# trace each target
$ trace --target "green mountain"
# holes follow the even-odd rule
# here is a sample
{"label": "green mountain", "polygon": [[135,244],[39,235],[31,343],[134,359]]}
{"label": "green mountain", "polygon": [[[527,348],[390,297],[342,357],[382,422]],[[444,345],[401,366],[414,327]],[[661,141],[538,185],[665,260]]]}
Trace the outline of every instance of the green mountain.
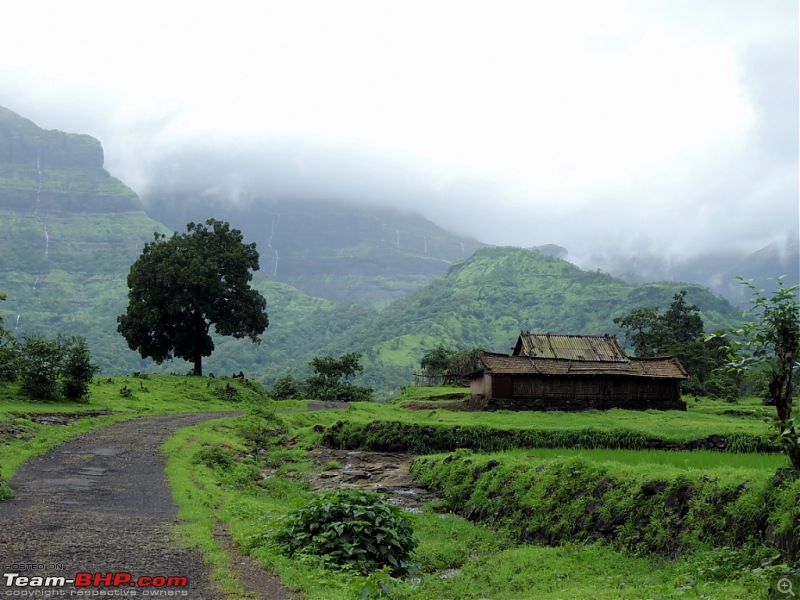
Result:
{"label": "green mountain", "polygon": [[[143,212],[139,199],[133,191],[103,169],[103,151],[99,142],[89,136],[42,130],[28,120],[0,106],[0,290],[8,296],[0,306],[3,323],[19,336],[30,335],[79,334],[88,338],[94,358],[106,374],[140,370],[187,371],[180,361],[159,367],[131,352],[116,330],[116,318],[127,307],[127,273],[147,241],[152,240],[154,232],[171,233],[169,229]],[[372,312],[365,308],[340,306],[319,298],[312,298],[291,287],[262,276],[255,282],[267,299],[271,324],[267,341],[263,346],[223,339],[218,340],[218,350],[206,365],[217,372],[259,371],[267,379],[291,364],[300,370],[316,352],[309,340],[330,340],[360,318],[367,318]]]}
{"label": "green mountain", "polygon": [[[228,220],[259,246],[262,268],[253,281],[266,298],[270,324],[260,345],[228,338],[218,338],[216,351],[205,363],[206,372],[229,374],[241,371],[269,385],[287,372],[300,378],[309,374],[308,360],[316,356],[362,351],[366,368],[359,382],[374,387],[378,397],[385,398],[410,381],[422,355],[440,343],[457,348],[481,347],[506,353],[521,330],[597,334],[618,332],[611,320],[641,306],[667,306],[677,290],[688,289],[688,300],[701,307],[707,331],[737,323],[737,310],[701,286],[675,283],[634,285],[598,272],[586,272],[555,256],[563,249],[478,248],[480,244],[454,236],[418,217],[383,211],[299,202],[265,203],[249,210],[211,206],[214,214],[182,214],[175,219],[200,221],[212,216]],[[101,144],[91,137],[44,130],[4,108],[0,110],[0,288],[9,298],[0,304],[0,317],[16,334],[84,334],[103,373],[123,373],[138,369],[185,373],[190,369],[181,360],[158,367],[129,350],[116,329],[116,318],[126,308],[128,270],[154,232],[170,232],[166,226],[144,213],[136,194],[104,170]],[[363,304],[338,302],[358,299]]]}
{"label": "green mountain", "polygon": [[598,272],[586,272],[565,261],[532,249],[510,248],[485,248],[479,250],[470,258],[451,267],[445,277],[393,303],[365,325],[352,331],[344,345],[364,351],[369,366],[364,372],[380,373],[380,380],[365,375],[365,382],[400,387],[409,381],[422,356],[440,343],[461,349],[476,347],[498,352],[509,352],[521,330],[577,334],[622,334],[612,319],[628,314],[633,309],[646,306],[668,307],[677,291],[687,289],[687,300],[700,308],[707,332],[736,325],[740,320],[740,313],[733,305],[699,285],[670,282],[634,285]]}
{"label": "green mountain", "polygon": [[64,212],[121,212],[141,209],[141,203],[134,192],[103,169],[104,155],[100,142],[90,136],[41,129],[32,122],[3,107],[0,107],[0,188],[2,192],[2,208],[18,210],[39,216],[43,211]]}
{"label": "green mountain", "polygon": [[271,278],[291,285],[309,295],[347,303],[353,302],[379,309],[442,276],[452,264],[466,258],[483,245],[475,240],[453,235],[419,215],[332,201],[281,201],[250,195],[245,203],[237,203],[222,192],[204,193],[200,190],[148,191],[145,200],[151,215],[177,230],[182,230],[189,221],[203,221],[210,216],[229,222],[250,240],[255,241],[260,252],[262,268]]}
{"label": "green mountain", "polygon": [[100,143],[90,136],[43,130],[11,111],[0,107],[0,249],[0,288],[8,297],[0,308],[5,324],[21,336],[27,334],[81,333],[91,341],[96,360],[106,371],[133,361],[122,359],[126,346],[116,331],[115,315],[124,310],[127,290],[125,279],[130,265],[155,231],[166,232],[166,228],[146,215],[136,194],[103,168],[104,155]]}

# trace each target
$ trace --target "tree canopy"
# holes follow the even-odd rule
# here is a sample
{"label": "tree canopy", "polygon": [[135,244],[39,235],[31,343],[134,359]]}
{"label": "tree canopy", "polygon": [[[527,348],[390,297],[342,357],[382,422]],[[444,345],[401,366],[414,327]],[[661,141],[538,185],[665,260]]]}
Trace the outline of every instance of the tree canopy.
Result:
{"label": "tree canopy", "polygon": [[732,400],[739,395],[740,378],[725,368],[727,360],[727,342],[722,338],[704,339],[704,323],[698,306],[686,302],[687,291],[682,290],[673,296],[673,301],[663,315],[658,307],[646,307],[633,310],[627,316],[614,319],[614,323],[621,326],[625,332],[625,338],[633,347],[636,357],[652,357],[662,355],[676,356],[689,373],[689,380],[682,385],[685,392]]}
{"label": "tree canopy", "polygon": [[309,363],[316,372],[304,382],[305,393],[309,398],[324,401],[364,402],[372,400],[372,388],[357,386],[347,380],[364,370],[360,362],[362,355],[356,352],[344,354],[337,358],[326,356],[313,358]]}
{"label": "tree canopy", "polygon": [[255,343],[260,342],[260,335],[267,327],[266,301],[258,291],[250,287],[252,272],[259,269],[259,256],[254,243],[244,244],[241,231],[230,228],[229,223],[210,219],[203,224],[188,223],[186,234],[174,234],[168,240],[164,234],[154,234],[154,241],[145,244],[142,254],[131,267],[127,280],[129,291],[129,303],[126,314],[118,317],[118,332],[123,335],[131,349],[160,363],[175,356],[194,363],[195,375],[202,375],[202,358],[212,354],[215,345],[209,332],[213,324],[216,334],[238,338],[248,337]]}
{"label": "tree canopy", "polygon": [[621,326],[625,331],[625,339],[631,343],[637,356],[642,357],[651,357],[672,352],[679,347],[702,337],[704,325],[697,306],[687,304],[685,289],[673,295],[673,301],[666,313],[662,315],[658,307],[647,307],[636,309],[624,317],[613,319],[614,323]]}
{"label": "tree canopy", "polygon": [[759,379],[766,380],[771,402],[775,405],[781,437],[794,468],[800,471],[800,418],[795,413],[793,402],[794,393],[793,372],[800,368],[800,303],[798,299],[798,286],[786,287],[780,278],[772,295],[768,298],[748,280],[738,277],[741,282],[749,288],[753,295],[750,313],[754,319],[735,332],[731,347],[731,366]]}

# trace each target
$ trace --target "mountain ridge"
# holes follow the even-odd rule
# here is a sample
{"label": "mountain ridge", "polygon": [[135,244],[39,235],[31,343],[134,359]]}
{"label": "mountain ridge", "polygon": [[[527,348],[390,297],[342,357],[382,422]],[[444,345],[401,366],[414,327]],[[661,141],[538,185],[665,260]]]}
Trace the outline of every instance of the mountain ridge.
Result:
{"label": "mountain ridge", "polygon": [[[315,356],[360,351],[364,356],[363,382],[375,388],[379,398],[387,398],[408,382],[423,353],[441,344],[462,348],[477,346],[504,352],[521,329],[571,333],[615,333],[612,318],[642,305],[667,305],[676,291],[689,287],[689,300],[700,305],[711,327],[733,323],[734,308],[701,286],[675,283],[636,286],[600,272],[587,272],[562,259],[565,249],[552,245],[532,249],[491,247],[452,234],[419,216],[315,202],[272,203],[239,212],[218,210],[221,197],[206,206],[196,206],[197,213],[181,213],[178,219],[201,221],[213,215],[244,231],[246,242],[255,240],[262,258],[252,283],[266,295],[271,324],[261,346],[227,338],[215,338],[217,349],[205,364],[210,373],[245,372],[269,385],[283,374],[308,375],[308,361]],[[0,179],[0,247],[4,250],[0,264],[0,290],[9,296],[0,306],[4,322],[19,334],[84,334],[104,373],[181,370],[180,361],[157,366],[130,351],[116,331],[116,318],[127,306],[126,273],[154,232],[169,234],[172,229],[145,213],[135,193],[102,169],[102,147],[89,136],[43,132],[17,116],[4,115],[14,126],[0,126],[0,146],[7,149],[0,173],[20,174],[18,180]],[[107,182],[112,190],[91,184],[85,197],[44,184],[66,176],[78,181]],[[44,138],[61,147],[53,156],[68,155],[72,143],[79,159],[43,160],[37,145]],[[282,283],[273,276],[295,268],[294,280]],[[303,293],[301,286],[310,291],[328,289],[328,299]],[[49,202],[41,203],[44,188],[52,191]],[[122,206],[114,198],[134,198]]]}

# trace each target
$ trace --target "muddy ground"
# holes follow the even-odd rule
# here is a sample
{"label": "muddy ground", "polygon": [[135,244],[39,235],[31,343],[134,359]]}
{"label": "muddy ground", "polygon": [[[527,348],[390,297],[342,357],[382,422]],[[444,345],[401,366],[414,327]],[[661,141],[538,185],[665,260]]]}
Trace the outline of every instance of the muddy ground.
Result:
{"label": "muddy ground", "polygon": [[315,462],[322,470],[312,478],[311,486],[319,490],[331,490],[341,488],[360,488],[386,494],[388,502],[407,510],[418,510],[420,505],[433,499],[433,494],[415,482],[410,472],[410,467],[414,456],[409,454],[372,452],[321,448],[312,453]]}

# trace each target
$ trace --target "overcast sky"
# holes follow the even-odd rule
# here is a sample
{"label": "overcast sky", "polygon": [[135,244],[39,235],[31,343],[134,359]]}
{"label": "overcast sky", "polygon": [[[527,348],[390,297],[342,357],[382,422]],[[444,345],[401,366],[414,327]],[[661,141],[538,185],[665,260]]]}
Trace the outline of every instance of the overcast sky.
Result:
{"label": "overcast sky", "polygon": [[104,144],[107,169],[143,195],[156,177],[198,178],[236,197],[324,197],[409,207],[451,230],[491,243],[527,246],[552,243],[567,247],[574,258],[619,251],[681,256],[711,249],[754,250],[798,233],[798,0],[648,0],[392,1],[113,1],[7,0],[0,24],[0,103],[46,128],[93,134]]}

